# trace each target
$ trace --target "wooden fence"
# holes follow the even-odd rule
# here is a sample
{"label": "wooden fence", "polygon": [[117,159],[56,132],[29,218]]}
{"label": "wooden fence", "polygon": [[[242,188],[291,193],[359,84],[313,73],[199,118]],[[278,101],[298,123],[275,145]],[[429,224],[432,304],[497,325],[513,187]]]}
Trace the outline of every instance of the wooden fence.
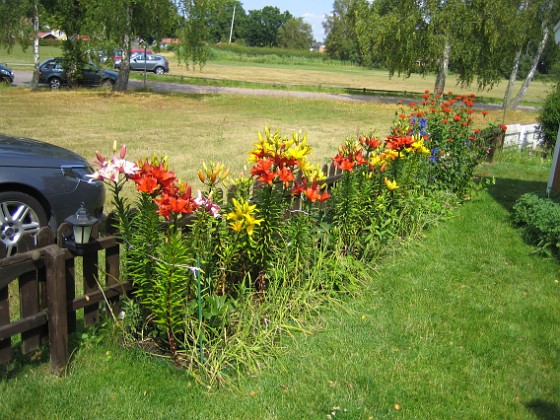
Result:
{"label": "wooden fence", "polygon": [[[12,340],[14,336],[21,334],[21,353],[26,354],[37,349],[42,345],[48,343],[52,370],[56,373],[60,373],[68,361],[68,335],[77,329],[77,310],[84,309],[84,325],[89,326],[98,322],[99,318],[100,303],[106,300],[118,310],[118,296],[130,290],[130,284],[120,282],[120,262],[119,245],[114,236],[109,236],[97,239],[89,244],[81,256],[55,244],[54,236],[49,228],[42,228],[34,238],[27,234],[18,245],[18,254],[4,259],[5,255],[0,255],[0,365],[9,361],[13,358]],[[56,233],[60,243],[63,234],[67,234],[71,228],[65,222]],[[81,273],[77,276],[77,266],[76,262],[77,258],[82,258]],[[100,252],[104,263],[104,268],[99,266]],[[77,279],[83,279],[83,284],[77,286]],[[6,253],[1,248],[0,253]]]}

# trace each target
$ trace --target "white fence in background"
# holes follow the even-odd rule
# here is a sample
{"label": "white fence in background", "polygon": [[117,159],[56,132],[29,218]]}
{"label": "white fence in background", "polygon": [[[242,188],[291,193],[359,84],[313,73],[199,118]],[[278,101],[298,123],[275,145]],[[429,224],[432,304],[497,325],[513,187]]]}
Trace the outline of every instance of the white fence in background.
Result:
{"label": "white fence in background", "polygon": [[508,124],[506,130],[503,147],[516,147],[520,149],[529,148],[535,149],[539,144],[538,123],[532,124]]}

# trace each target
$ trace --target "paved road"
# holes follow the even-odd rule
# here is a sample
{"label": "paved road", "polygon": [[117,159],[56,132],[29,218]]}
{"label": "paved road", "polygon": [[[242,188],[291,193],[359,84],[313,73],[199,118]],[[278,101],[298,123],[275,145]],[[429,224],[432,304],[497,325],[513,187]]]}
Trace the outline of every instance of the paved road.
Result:
{"label": "paved road", "polygon": [[[163,82],[159,82],[147,81],[148,85],[152,91],[193,94],[209,94],[213,95],[226,94],[237,94],[261,96],[294,97],[303,98],[351,101],[363,101],[395,104],[397,100],[408,100],[405,98],[352,94],[338,94],[311,92],[244,88],[203,86]],[[15,70],[15,84],[21,86],[29,86],[32,78],[32,72],[23,70]],[[129,80],[129,89],[138,89],[143,87],[143,81]],[[495,109],[501,109],[501,105],[495,104],[476,104],[476,108]],[[517,109],[533,111],[538,109],[535,107],[529,107],[521,106]]]}

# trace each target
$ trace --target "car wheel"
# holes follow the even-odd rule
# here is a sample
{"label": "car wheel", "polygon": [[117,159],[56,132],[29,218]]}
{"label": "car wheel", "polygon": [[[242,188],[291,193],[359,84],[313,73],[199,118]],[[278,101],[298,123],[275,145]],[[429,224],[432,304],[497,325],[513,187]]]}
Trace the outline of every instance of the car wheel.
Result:
{"label": "car wheel", "polygon": [[157,67],[154,69],[154,73],[160,75],[164,74],[165,72],[164,68],[162,67]]}
{"label": "car wheel", "polygon": [[49,80],[49,84],[51,88],[52,89],[59,89],[62,85],[61,79],[57,78],[58,77],[54,77]]}
{"label": "car wheel", "polygon": [[0,193],[0,242],[6,249],[8,256],[14,255],[17,251],[17,244],[21,237],[25,233],[36,234],[40,228],[47,225],[48,221],[46,212],[37,199],[25,193],[8,191]]}
{"label": "car wheel", "polygon": [[111,89],[114,84],[114,82],[110,79],[106,79],[101,82],[101,86],[102,88]]}

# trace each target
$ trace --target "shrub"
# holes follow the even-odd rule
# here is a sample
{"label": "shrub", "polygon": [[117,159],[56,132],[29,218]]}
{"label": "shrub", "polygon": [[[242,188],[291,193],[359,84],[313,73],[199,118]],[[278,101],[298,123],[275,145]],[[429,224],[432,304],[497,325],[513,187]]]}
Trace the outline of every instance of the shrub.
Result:
{"label": "shrub", "polygon": [[554,150],[560,124],[560,84],[555,89],[549,93],[542,107],[538,118],[539,126],[539,132],[542,146],[547,152],[552,153]]}
{"label": "shrub", "polygon": [[537,246],[538,250],[548,255],[557,254],[560,249],[560,203],[552,199],[540,196],[534,193],[526,193],[517,200],[513,207],[513,221],[524,228],[526,239],[531,243]]}

